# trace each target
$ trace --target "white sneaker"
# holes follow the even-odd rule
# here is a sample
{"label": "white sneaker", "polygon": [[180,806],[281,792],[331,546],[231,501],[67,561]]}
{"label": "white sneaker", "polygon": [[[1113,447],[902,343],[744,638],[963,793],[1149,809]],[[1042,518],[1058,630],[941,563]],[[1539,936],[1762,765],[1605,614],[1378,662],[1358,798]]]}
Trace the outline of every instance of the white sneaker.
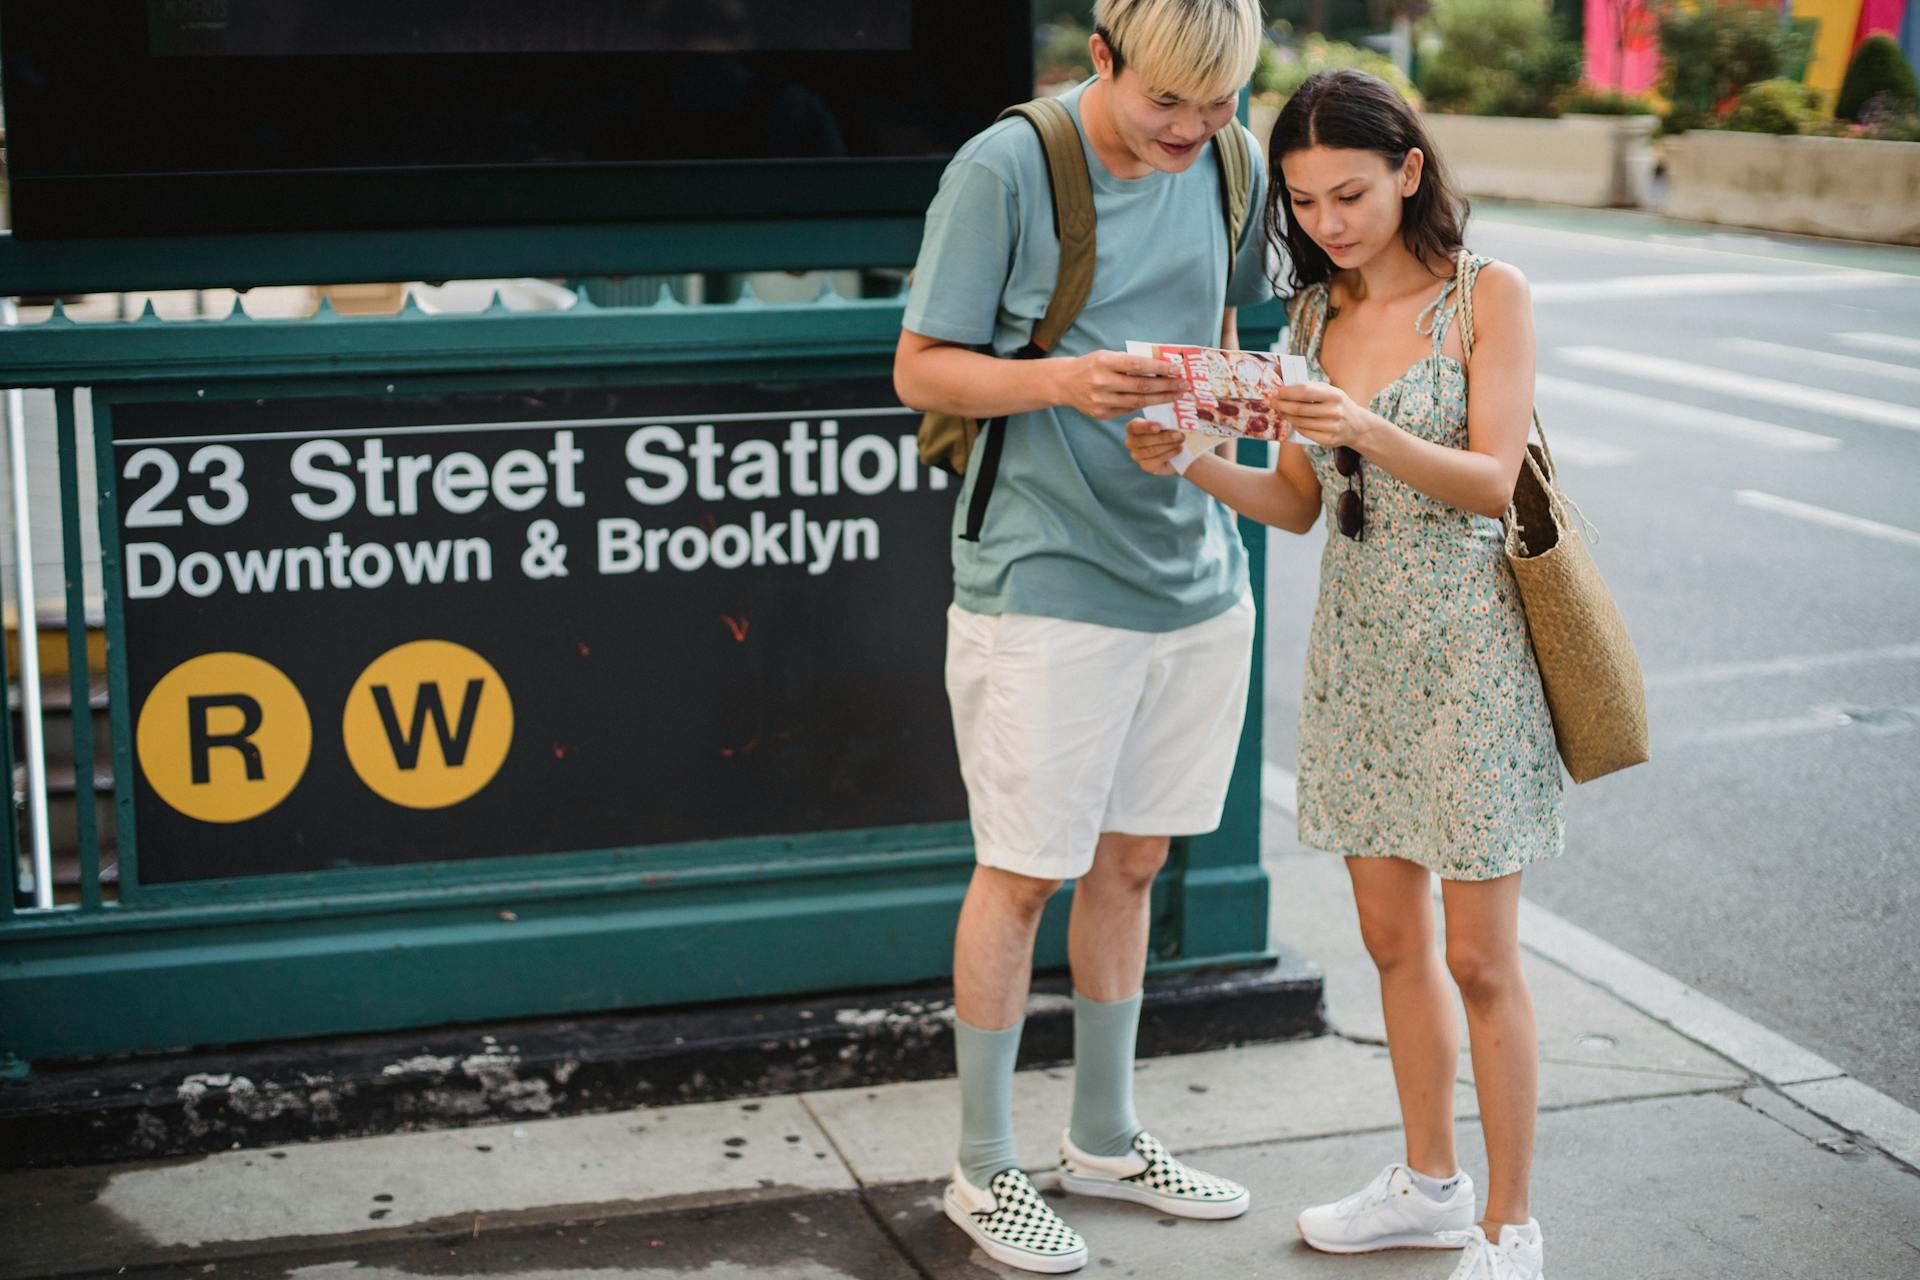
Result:
{"label": "white sneaker", "polygon": [[1462,1232],[1456,1233],[1465,1251],[1449,1280],[1545,1280],[1542,1233],[1536,1220],[1530,1219],[1525,1226],[1503,1225],[1497,1246],[1488,1242],[1483,1231],[1477,1224]]}
{"label": "white sneaker", "polygon": [[1337,1202],[1307,1208],[1297,1218],[1297,1228],[1307,1243],[1318,1250],[1334,1253],[1356,1253],[1395,1248],[1461,1248],[1465,1238],[1457,1234],[1473,1227],[1477,1219],[1475,1192],[1470,1178],[1463,1172],[1457,1175],[1445,1200],[1436,1201],[1415,1186],[1406,1165],[1394,1163],[1382,1170],[1367,1186]]}
{"label": "white sneaker", "polygon": [[1192,1169],[1166,1151],[1151,1135],[1143,1131],[1135,1136],[1130,1153],[1116,1157],[1095,1157],[1076,1148],[1067,1132],[1061,1134],[1060,1185],[1071,1193],[1144,1203],[1171,1215],[1200,1219],[1228,1219],[1243,1215],[1251,1205],[1248,1191],[1237,1183]]}
{"label": "white sneaker", "polygon": [[993,1260],[1015,1268],[1044,1273],[1065,1273],[1084,1267],[1089,1256],[1084,1240],[1058,1217],[1021,1170],[1012,1167],[994,1174],[986,1190],[974,1187],[956,1165],[943,1196],[944,1214],[972,1238],[977,1246]]}

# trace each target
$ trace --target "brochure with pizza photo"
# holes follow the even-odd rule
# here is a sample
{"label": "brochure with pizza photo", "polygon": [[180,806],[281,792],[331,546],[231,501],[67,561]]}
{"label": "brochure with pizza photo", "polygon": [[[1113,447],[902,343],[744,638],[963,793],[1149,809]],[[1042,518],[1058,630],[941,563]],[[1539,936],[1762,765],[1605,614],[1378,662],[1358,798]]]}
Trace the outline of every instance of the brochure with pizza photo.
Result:
{"label": "brochure with pizza photo", "polygon": [[1287,436],[1287,428],[1269,408],[1266,397],[1282,385],[1297,385],[1310,380],[1304,358],[1296,355],[1130,341],[1127,352],[1163,360],[1187,377],[1191,388],[1172,402],[1148,407],[1143,416],[1163,426],[1207,436],[1278,440]]}

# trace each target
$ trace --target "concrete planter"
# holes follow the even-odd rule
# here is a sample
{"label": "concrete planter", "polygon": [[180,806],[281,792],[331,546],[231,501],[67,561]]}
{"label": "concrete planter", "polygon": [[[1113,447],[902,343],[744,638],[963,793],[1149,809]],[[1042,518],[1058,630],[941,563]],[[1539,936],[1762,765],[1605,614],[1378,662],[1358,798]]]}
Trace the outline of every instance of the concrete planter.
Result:
{"label": "concrete planter", "polygon": [[1482,117],[1428,113],[1422,119],[1455,180],[1467,195],[1595,207],[1630,207],[1642,204],[1653,169],[1651,138],[1656,122],[1653,116],[1570,115],[1557,119]]}
{"label": "concrete planter", "polygon": [[1671,217],[1770,230],[1920,246],[1920,143],[1809,136],[1788,136],[1708,130],[1691,131],[1663,143],[1671,191],[1665,211]]}

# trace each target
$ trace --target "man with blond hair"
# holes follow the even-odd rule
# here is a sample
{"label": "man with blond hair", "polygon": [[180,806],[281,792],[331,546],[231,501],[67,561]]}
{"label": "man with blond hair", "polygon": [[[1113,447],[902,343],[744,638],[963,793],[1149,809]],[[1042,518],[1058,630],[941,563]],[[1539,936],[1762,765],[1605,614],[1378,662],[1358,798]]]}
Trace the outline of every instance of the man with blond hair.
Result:
{"label": "man with blond hair", "polygon": [[[958,500],[946,676],[977,854],[955,938],[955,1037],[962,1110],[958,1158],[943,1200],[946,1214],[998,1263],[1056,1273],[1084,1266],[1088,1249],[1022,1174],[1012,1137],[1011,1088],[1038,924],[1049,896],[1073,879],[1068,948],[1075,990],[1075,1083],[1070,1123],[1060,1141],[1059,1176],[1066,1191],[1142,1203],[1160,1214],[1220,1219],[1246,1212],[1246,1189],[1180,1163],[1135,1120],[1131,1078],[1149,930],[1149,891],[1173,838],[1217,827],[1244,714],[1254,616],[1246,559],[1230,512],[1192,486],[1165,487],[1130,462],[1123,424],[1179,390],[1153,360],[1124,354],[1128,339],[1235,347],[1234,309],[1271,298],[1255,215],[1229,245],[1215,131],[1237,129],[1236,101],[1254,66],[1261,32],[1257,0],[1097,0],[1091,49],[1096,76],[1061,97],[1081,135],[1093,191],[1098,253],[1091,295],[1047,357],[1021,359],[1053,292],[1060,261],[1046,159],[1034,130],[1018,118],[999,122],[959,149],[930,208],[895,361],[895,386],[906,405],[997,422],[994,466],[976,446]],[[1250,209],[1261,209],[1265,175],[1254,153]]]}

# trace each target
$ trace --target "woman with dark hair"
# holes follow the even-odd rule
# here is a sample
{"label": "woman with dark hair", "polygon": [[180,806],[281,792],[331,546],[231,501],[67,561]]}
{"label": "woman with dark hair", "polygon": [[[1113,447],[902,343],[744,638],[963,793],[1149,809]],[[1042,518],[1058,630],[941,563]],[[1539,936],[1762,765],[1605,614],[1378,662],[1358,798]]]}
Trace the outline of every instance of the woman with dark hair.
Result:
{"label": "woman with dark hair", "polygon": [[[1542,1240],[1527,1201],[1536,1103],[1537,1035],[1517,939],[1521,869],[1562,850],[1561,777],[1553,731],[1501,535],[1531,423],[1535,355],[1528,287],[1519,270],[1466,252],[1462,235],[1467,203],[1456,194],[1417,116],[1390,85],[1363,72],[1333,71],[1310,77],[1284,107],[1271,138],[1266,234],[1291,264],[1290,350],[1306,358],[1313,381],[1283,389],[1270,403],[1291,429],[1273,469],[1246,467],[1209,453],[1185,460],[1181,436],[1142,419],[1129,424],[1129,450],[1149,473],[1176,473],[1250,518],[1304,535],[1325,508],[1330,518],[1300,709],[1297,810],[1302,843],[1345,855],[1366,947],[1377,965],[1406,1153],[1349,1197],[1303,1211],[1297,1225],[1311,1246],[1340,1254],[1398,1247],[1465,1248],[1455,1278],[1543,1280]],[[1459,1046],[1448,972],[1463,998],[1490,1176],[1484,1207],[1455,1159],[1452,1100]],[[1445,920],[1445,969],[1437,947],[1430,876],[1440,876]]]}

